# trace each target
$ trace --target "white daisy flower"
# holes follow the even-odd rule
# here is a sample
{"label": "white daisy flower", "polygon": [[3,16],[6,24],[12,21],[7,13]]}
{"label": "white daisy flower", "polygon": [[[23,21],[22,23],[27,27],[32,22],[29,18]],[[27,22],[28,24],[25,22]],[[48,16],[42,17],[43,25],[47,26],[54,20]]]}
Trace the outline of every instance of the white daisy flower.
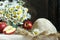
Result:
{"label": "white daisy flower", "polygon": [[35,29],[32,31],[35,36],[39,34],[40,33],[39,29]]}

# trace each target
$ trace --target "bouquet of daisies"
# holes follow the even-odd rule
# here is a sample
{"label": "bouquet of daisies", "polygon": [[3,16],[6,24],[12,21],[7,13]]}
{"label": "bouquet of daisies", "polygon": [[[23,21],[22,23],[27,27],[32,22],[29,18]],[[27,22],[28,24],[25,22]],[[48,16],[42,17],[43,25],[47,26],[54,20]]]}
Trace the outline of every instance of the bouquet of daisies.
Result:
{"label": "bouquet of daisies", "polygon": [[[8,25],[11,25],[15,27],[16,25],[16,28],[18,24],[22,25],[24,20],[30,19],[31,17],[31,16],[28,12],[28,8],[27,8],[23,6],[23,5],[26,3],[21,0],[17,0],[19,1],[15,0],[17,1],[13,0],[13,2],[10,2],[6,0],[7,1],[2,2],[1,0],[0,5],[0,16],[1,20],[2,20],[6,21]],[[6,5],[6,3],[7,3],[7,4]]]}

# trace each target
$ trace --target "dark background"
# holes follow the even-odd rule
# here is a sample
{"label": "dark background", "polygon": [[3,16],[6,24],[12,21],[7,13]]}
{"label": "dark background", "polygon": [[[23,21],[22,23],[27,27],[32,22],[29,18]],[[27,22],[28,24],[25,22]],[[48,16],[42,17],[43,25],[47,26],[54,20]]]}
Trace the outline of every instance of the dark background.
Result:
{"label": "dark background", "polygon": [[60,0],[30,0],[30,2],[31,6],[35,7],[35,8],[38,13],[37,17],[39,18],[43,17],[41,18],[46,18],[50,20],[55,26],[60,33],[60,7],[59,3],[60,5]]}

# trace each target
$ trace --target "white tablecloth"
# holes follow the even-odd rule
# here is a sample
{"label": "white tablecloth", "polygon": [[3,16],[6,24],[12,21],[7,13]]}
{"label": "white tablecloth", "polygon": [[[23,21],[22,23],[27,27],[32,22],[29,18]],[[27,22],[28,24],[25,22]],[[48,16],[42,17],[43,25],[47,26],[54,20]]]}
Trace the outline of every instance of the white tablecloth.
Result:
{"label": "white tablecloth", "polygon": [[8,35],[0,34],[0,40],[27,40],[29,39],[21,35]]}
{"label": "white tablecloth", "polygon": [[[8,35],[0,34],[0,40],[31,40],[31,38],[25,37],[21,35]],[[42,36],[37,40],[57,40],[57,38],[55,37],[50,37]],[[35,40],[35,39],[34,38],[34,40]]]}

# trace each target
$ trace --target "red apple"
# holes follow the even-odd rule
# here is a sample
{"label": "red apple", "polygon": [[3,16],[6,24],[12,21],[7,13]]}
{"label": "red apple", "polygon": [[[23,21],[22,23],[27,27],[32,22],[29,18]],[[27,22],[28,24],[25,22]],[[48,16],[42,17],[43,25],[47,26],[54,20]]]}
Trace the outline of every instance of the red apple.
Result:
{"label": "red apple", "polygon": [[3,31],[4,34],[10,35],[15,33],[16,30],[17,29],[11,26],[7,26]]}
{"label": "red apple", "polygon": [[32,29],[32,22],[28,20],[26,20],[23,25],[23,29],[24,28],[29,30]]}
{"label": "red apple", "polygon": [[4,28],[8,25],[4,22],[0,22],[0,33],[2,33]]}

